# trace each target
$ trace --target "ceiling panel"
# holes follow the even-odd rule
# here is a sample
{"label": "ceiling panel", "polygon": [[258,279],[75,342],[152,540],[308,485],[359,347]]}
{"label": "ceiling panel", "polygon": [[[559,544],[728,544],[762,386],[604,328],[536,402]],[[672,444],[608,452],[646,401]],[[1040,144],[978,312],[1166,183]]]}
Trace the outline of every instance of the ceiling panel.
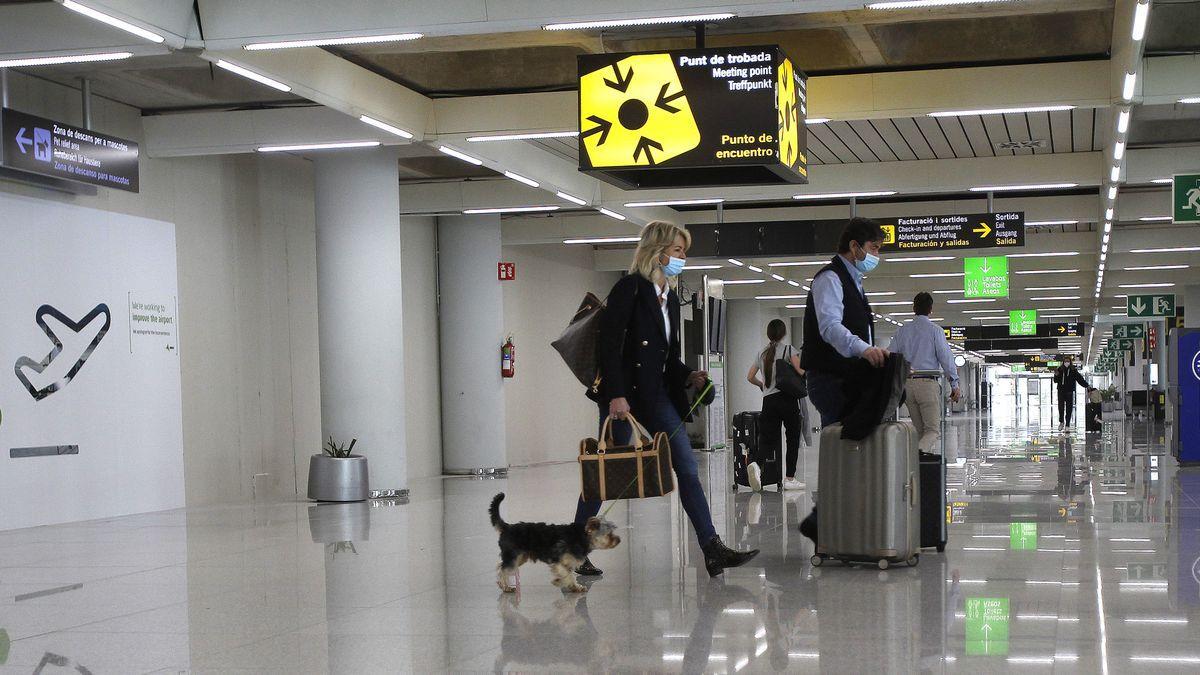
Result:
{"label": "ceiling panel", "polygon": [[1051,146],[1052,141],[1051,136],[1050,117],[1048,112],[1025,113],[1026,120],[1032,140],[1040,140],[1045,142],[1045,147],[1033,150],[1035,154],[1050,154],[1054,152]]}
{"label": "ceiling panel", "polygon": [[1051,149],[1055,153],[1073,152],[1072,121],[1072,111],[1056,111],[1049,113]]}
{"label": "ceiling panel", "polygon": [[[1026,141],[1031,140],[1028,121],[1025,114],[1018,113],[1016,114],[1006,114],[1002,116],[1010,140],[1015,141]],[[1035,153],[1030,149],[1016,149],[1013,154],[1020,155],[1031,155]]]}
{"label": "ceiling panel", "polygon": [[1095,120],[1095,110],[1088,108],[1078,108],[1071,111],[1073,143],[1072,152],[1080,152],[1091,151]]}
{"label": "ceiling panel", "polygon": [[970,158],[976,156],[975,152],[967,137],[963,126],[957,117],[948,117],[944,118],[936,118],[937,123],[948,140],[956,157],[965,158]]}
{"label": "ceiling panel", "polygon": [[862,162],[878,162],[879,158],[857,134],[848,122],[834,121],[826,124],[827,129],[832,133]]}
{"label": "ceiling panel", "polygon": [[936,154],[924,136],[914,118],[902,118],[890,120],[903,137],[911,150],[916,154],[917,158],[923,160],[936,159]]}
{"label": "ceiling panel", "polygon": [[814,136],[818,138],[831,153],[838,163],[860,163],[861,161],[829,128],[829,123],[824,124],[813,125],[810,129]]}
{"label": "ceiling panel", "polygon": [[887,142],[875,129],[870,120],[857,120],[849,123],[859,138],[867,144],[880,161],[898,161],[898,157]]}
{"label": "ceiling panel", "polygon": [[958,118],[976,155],[980,157],[992,157],[996,155],[996,150],[985,127],[981,116],[974,115]]}
{"label": "ceiling panel", "polygon": [[952,159],[956,157],[946,136],[935,118],[921,117],[914,120],[938,159]]}
{"label": "ceiling panel", "polygon": [[917,159],[917,155],[891,119],[884,119],[882,120],[872,120],[868,121],[873,131],[878,134],[898,160],[904,161]]}

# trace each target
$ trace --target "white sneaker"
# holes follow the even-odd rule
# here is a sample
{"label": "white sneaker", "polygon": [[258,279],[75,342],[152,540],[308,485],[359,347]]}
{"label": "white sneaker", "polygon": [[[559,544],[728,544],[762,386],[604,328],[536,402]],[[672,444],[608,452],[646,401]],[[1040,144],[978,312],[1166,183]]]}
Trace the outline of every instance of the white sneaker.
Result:
{"label": "white sneaker", "polygon": [[748,481],[752,490],[756,492],[761,492],[762,488],[761,475],[761,469],[757,463],[749,463],[747,466],[747,471]]}
{"label": "white sneaker", "polygon": [[783,484],[783,490],[790,491],[801,490],[805,488],[805,484],[793,478],[786,478]]}

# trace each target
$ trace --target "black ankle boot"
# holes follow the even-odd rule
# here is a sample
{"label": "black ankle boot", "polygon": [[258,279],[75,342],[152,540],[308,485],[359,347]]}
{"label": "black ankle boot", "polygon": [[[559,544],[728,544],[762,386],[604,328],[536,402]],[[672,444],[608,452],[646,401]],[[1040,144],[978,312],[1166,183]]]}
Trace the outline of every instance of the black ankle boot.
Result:
{"label": "black ankle boot", "polygon": [[705,567],[711,577],[715,577],[723,573],[724,569],[741,566],[752,559],[759,553],[758,549],[747,551],[736,551],[725,546],[719,537],[715,537],[702,547],[705,558]]}
{"label": "black ankle boot", "polygon": [[599,576],[603,574],[603,571],[593,565],[590,560],[585,558],[584,562],[575,570],[577,575],[584,576]]}
{"label": "black ankle boot", "polygon": [[818,542],[818,521],[817,510],[815,506],[810,515],[803,519],[799,526],[799,530],[802,535],[811,539],[815,547]]}

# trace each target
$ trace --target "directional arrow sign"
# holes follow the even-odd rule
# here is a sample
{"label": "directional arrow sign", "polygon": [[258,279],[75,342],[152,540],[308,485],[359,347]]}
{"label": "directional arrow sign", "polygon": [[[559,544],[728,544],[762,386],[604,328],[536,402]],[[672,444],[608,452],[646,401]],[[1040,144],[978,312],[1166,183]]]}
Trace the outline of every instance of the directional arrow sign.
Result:
{"label": "directional arrow sign", "polygon": [[978,234],[980,239],[984,239],[991,233],[992,229],[986,222],[980,222],[978,227],[973,228],[972,232]]}
{"label": "directional arrow sign", "polygon": [[964,258],[964,295],[968,298],[1007,298],[1009,294],[1008,269],[1008,262],[1006,257],[1002,256],[984,257]]}
{"label": "directional arrow sign", "polygon": [[1012,336],[1025,335],[1035,335],[1037,332],[1037,310],[1029,309],[1031,310],[1014,310],[1009,312],[1010,316],[1009,333]]}
{"label": "directional arrow sign", "polygon": [[1113,336],[1119,338],[1124,338],[1139,339],[1144,338],[1146,333],[1144,324],[1138,323],[1127,323],[1125,324],[1115,324],[1113,330]]}
{"label": "directional arrow sign", "polygon": [[1175,305],[1176,296],[1172,294],[1159,294],[1157,295],[1130,295],[1127,299],[1127,314],[1131,317],[1157,317],[1174,316],[1176,312]]}
{"label": "directional arrow sign", "polygon": [[27,154],[29,146],[33,145],[33,140],[26,135],[26,127],[21,127],[14,138],[20,149],[22,154]]}
{"label": "directional arrow sign", "polygon": [[1110,338],[1107,343],[1107,348],[1122,352],[1129,352],[1133,350],[1134,342],[1132,339]]}

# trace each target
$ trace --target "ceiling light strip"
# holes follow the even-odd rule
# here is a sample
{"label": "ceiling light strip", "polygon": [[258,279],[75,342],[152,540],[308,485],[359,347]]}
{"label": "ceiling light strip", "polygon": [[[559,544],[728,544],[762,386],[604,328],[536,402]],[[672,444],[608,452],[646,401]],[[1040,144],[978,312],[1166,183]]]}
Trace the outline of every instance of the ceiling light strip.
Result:
{"label": "ceiling light strip", "polygon": [[161,43],[166,40],[163,36],[125,21],[70,0],[62,0],[63,7],[88,17],[155,43]]}
{"label": "ceiling light strip", "polygon": [[218,59],[215,63],[216,66],[283,92],[291,92],[291,86],[236,64],[226,61],[222,59]]}
{"label": "ceiling light strip", "polygon": [[600,20],[544,24],[541,29],[549,31],[628,27],[682,23],[689,24],[712,22],[726,20],[737,16],[732,13],[713,13],[707,14],[686,15],[624,19]]}
{"label": "ceiling light strip", "polygon": [[367,124],[397,136],[407,139],[413,139],[415,135],[405,130],[382,121],[366,115],[361,115],[359,120]]}
{"label": "ceiling light strip", "polygon": [[339,37],[255,43],[244,45],[243,50],[251,51],[274,50],[313,47],[384,43],[410,41],[422,38],[424,34],[418,33],[400,33],[371,36]]}
{"label": "ceiling light strip", "polygon": [[126,59],[132,57],[132,52],[101,52],[97,53],[13,59],[0,60],[0,68],[23,67],[77,63],[84,63],[110,61]]}

